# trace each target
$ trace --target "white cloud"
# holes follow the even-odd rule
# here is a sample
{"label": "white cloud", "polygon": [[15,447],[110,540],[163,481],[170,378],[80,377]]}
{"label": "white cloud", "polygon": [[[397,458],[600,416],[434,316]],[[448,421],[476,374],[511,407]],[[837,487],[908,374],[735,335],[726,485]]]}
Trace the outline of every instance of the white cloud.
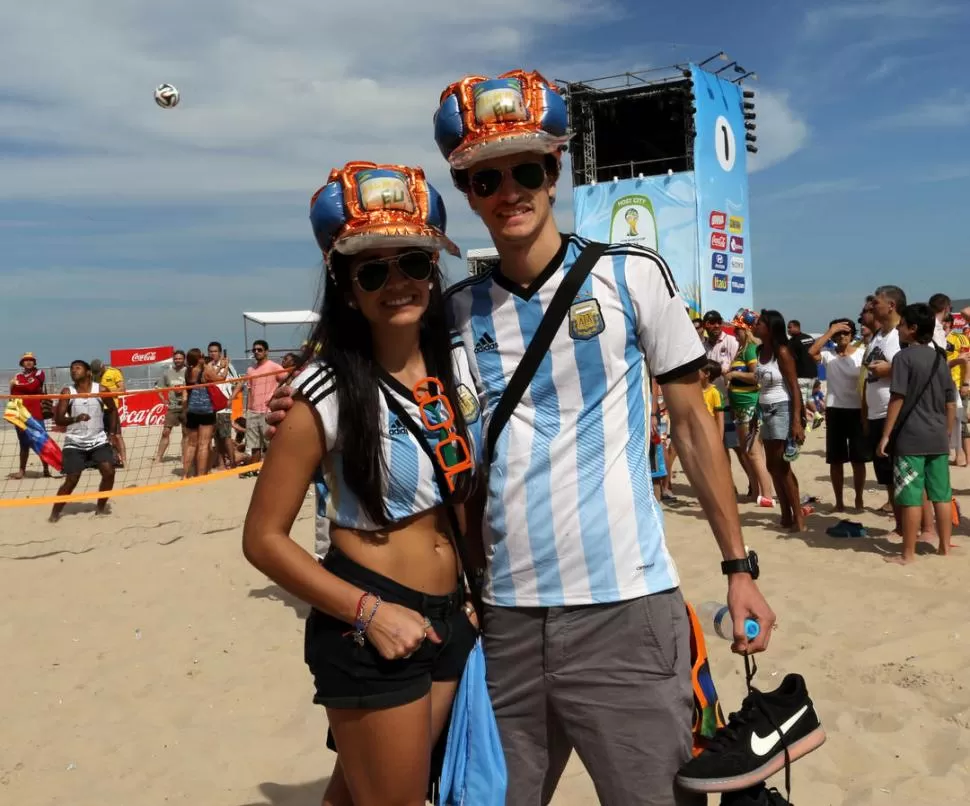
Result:
{"label": "white cloud", "polygon": [[809,140],[810,132],[809,126],[791,106],[789,92],[756,89],[755,103],[758,153],[750,156],[748,162],[749,172],[757,172],[775,165],[785,160],[806,146]]}
{"label": "white cloud", "polygon": [[844,25],[881,23],[892,24],[919,25],[966,15],[967,9],[965,5],[942,0],[867,0],[863,2],[842,2],[807,10],[804,17],[805,29],[809,35],[818,35]]}
{"label": "white cloud", "polygon": [[[401,3],[373,0],[365,6],[300,0],[274,6],[252,0],[216,0],[145,5],[118,0],[56,0],[42,4],[7,4],[0,14],[7,44],[0,54],[0,95],[22,99],[0,106],[0,136],[45,145],[45,156],[0,161],[0,196],[23,198],[92,197],[173,199],[193,195],[213,196],[282,191],[309,195],[324,179],[328,168],[353,157],[423,164],[441,177],[444,165],[431,140],[431,119],[443,86],[469,72],[501,70],[516,64],[543,28],[598,13],[607,3],[570,0],[497,0],[484,6],[431,0]],[[150,99],[153,87],[160,82],[174,83],[182,92],[182,104],[174,110],[159,110]]]}
{"label": "white cloud", "polygon": [[840,179],[820,180],[799,184],[760,196],[758,201],[762,203],[768,202],[787,201],[796,199],[824,195],[839,194],[870,191],[879,189],[878,185],[870,183],[854,178],[844,178]]}
{"label": "white cloud", "polygon": [[945,94],[916,103],[894,114],[875,120],[873,125],[879,128],[898,128],[902,129],[913,128],[937,129],[946,128],[965,128],[970,126],[970,92],[954,89]]}

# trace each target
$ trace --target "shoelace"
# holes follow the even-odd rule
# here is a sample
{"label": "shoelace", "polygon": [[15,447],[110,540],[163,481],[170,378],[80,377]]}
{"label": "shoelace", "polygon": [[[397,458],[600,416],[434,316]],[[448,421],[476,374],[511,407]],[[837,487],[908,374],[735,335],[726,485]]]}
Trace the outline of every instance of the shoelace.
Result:
{"label": "shoelace", "polygon": [[763,701],[761,692],[752,686],[752,681],[758,670],[756,661],[752,656],[744,655],[746,685],[748,696],[742,704],[742,708],[747,700],[757,695],[752,701],[772,728],[779,736],[784,754],[784,762],[786,798],[791,806],[795,806],[791,802],[791,761],[787,738],[768,710]]}
{"label": "shoelace", "polygon": [[[710,741],[707,752],[721,752],[737,741],[739,728],[753,721],[757,713],[761,714],[780,738],[784,754],[784,761],[786,798],[791,806],[791,776],[790,769],[791,761],[787,740],[785,735],[773,718],[764,702],[762,692],[752,686],[752,681],[757,672],[757,662],[752,656],[744,655],[747,696],[743,699],[740,711],[729,714],[727,725],[717,731]],[[773,791],[780,795],[776,789],[766,791]]]}

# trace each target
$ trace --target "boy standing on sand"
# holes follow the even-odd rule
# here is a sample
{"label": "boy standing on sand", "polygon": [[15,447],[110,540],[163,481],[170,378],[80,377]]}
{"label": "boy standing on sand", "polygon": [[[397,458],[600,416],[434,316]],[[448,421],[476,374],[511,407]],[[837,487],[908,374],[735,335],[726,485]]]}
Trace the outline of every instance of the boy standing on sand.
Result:
{"label": "boy standing on sand", "polygon": [[[884,457],[892,455],[894,499],[900,513],[903,541],[902,555],[885,559],[900,564],[914,561],[920,527],[924,492],[933,506],[941,556],[949,553],[952,527],[950,510],[952,493],[949,475],[949,435],[955,421],[955,391],[943,353],[932,344],[936,316],[928,305],[920,303],[903,308],[898,328],[900,342],[910,346],[893,357],[890,390],[890,399],[884,433],[878,447],[878,455]],[[896,442],[890,450],[889,443],[891,435]]]}

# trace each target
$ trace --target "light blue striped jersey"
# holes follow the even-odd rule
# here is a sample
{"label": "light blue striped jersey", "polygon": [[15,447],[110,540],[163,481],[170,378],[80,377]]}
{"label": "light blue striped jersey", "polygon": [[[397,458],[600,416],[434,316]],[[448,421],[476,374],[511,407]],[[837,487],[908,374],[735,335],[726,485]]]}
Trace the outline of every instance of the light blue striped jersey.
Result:
{"label": "light blue striped jersey", "polygon": [[[293,388],[301,393],[314,408],[320,417],[325,438],[325,457],[314,479],[317,498],[317,529],[328,529],[328,521],[335,526],[370,531],[378,529],[347,485],[343,470],[344,463],[355,459],[345,455],[342,449],[339,428],[339,407],[333,371],[324,362],[315,362],[308,365],[292,382]],[[441,505],[442,499],[431,461],[408,429],[388,406],[383,393],[379,397],[380,414],[379,419],[387,476],[384,480],[386,511],[392,521],[401,521]],[[457,334],[452,334],[452,358],[460,401],[451,403],[456,409],[459,404],[465,418],[473,456],[477,455],[481,428],[480,409],[462,343]],[[379,381],[382,391],[392,395],[414,422],[424,430],[418,408],[410,391],[386,372]],[[439,439],[435,433],[424,431],[431,450]]]}
{"label": "light blue striped jersey", "polygon": [[[483,533],[489,563],[484,600],[498,606],[558,606],[617,602],[678,586],[678,575],[665,543],[661,510],[653,496],[649,460],[649,372],[662,383],[698,370],[707,359],[666,263],[652,249],[613,244],[591,271],[524,395],[498,439],[488,481],[488,497]],[[565,235],[559,253],[527,290],[507,280],[499,269],[450,288],[448,307],[472,361],[472,372],[488,421],[561,282],[588,240]]]}

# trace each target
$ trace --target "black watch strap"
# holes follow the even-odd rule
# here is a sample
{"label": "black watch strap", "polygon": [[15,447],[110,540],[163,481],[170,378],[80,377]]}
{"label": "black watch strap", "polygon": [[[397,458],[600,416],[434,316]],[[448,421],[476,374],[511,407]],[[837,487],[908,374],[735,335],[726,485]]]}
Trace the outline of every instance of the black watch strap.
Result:
{"label": "black watch strap", "polygon": [[760,569],[758,563],[757,556],[752,550],[748,554],[745,558],[722,561],[721,566],[722,573],[725,575],[730,575],[738,573],[746,573],[750,574],[753,580],[757,580],[760,574]]}

